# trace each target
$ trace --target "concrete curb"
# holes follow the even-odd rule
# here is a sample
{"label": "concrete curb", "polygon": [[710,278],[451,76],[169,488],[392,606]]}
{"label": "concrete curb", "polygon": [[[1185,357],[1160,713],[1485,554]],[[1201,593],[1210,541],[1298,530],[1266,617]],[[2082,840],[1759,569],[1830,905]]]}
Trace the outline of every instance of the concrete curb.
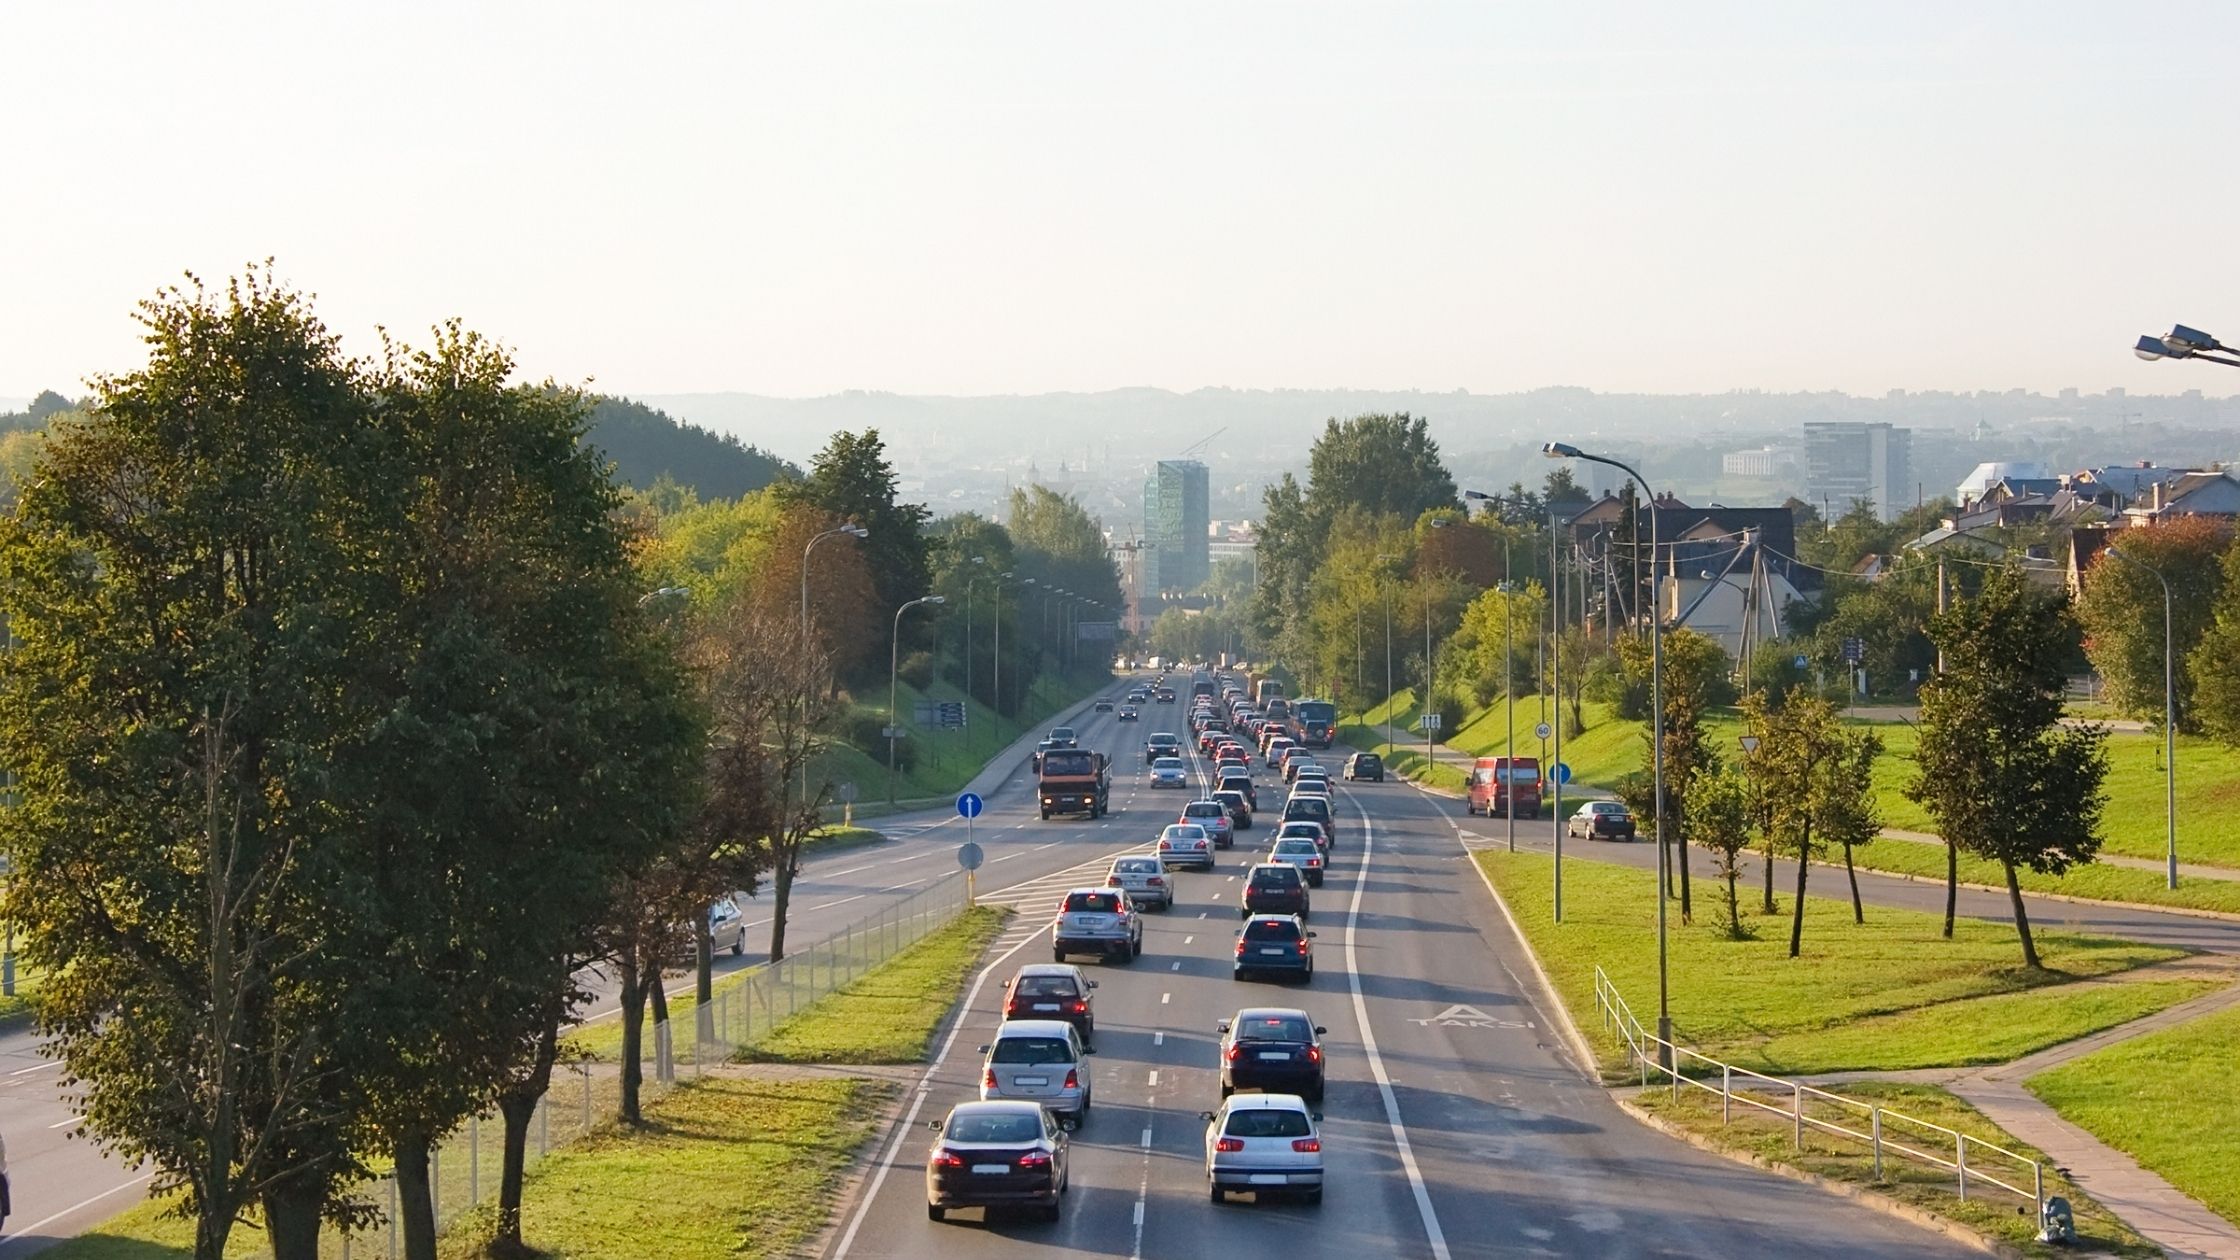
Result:
{"label": "concrete curb", "polygon": [[[2228,922],[2240,922],[2240,914],[2229,912],[2155,903],[2122,901],[2035,890],[2026,888],[2022,891],[2025,897],[2082,905],[2176,915]],[[1927,877],[1907,872],[1888,871],[1860,864],[1858,870],[1880,877],[1943,887],[1946,881],[1940,877]],[[1958,883],[1959,888],[2005,895],[2009,892],[2005,887],[1982,884],[1963,880]],[[1841,864],[1815,859],[1814,866],[1841,871]]]}
{"label": "concrete curb", "polygon": [[1727,1150],[1691,1130],[1652,1114],[1627,1097],[1611,1090],[1611,1096],[1620,1109],[1640,1123],[1715,1156],[1763,1171],[1845,1198],[1880,1213],[1926,1228],[1994,1256],[2023,1260],[2028,1254],[2011,1245],[1985,1236],[1957,1222],[1898,1201],[1851,1182],[1829,1178],[1745,1152]]}

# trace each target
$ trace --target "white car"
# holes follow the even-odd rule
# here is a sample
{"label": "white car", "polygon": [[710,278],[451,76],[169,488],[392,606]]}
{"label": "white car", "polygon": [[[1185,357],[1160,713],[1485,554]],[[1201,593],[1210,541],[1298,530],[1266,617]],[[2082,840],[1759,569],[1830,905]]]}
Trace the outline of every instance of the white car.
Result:
{"label": "white car", "polygon": [[1268,863],[1297,867],[1311,886],[1319,887],[1323,885],[1325,861],[1320,843],[1311,838],[1295,836],[1277,839],[1266,860]]}
{"label": "white car", "polygon": [[1282,823],[1274,839],[1278,843],[1285,839],[1299,837],[1310,839],[1326,854],[1332,845],[1327,829],[1320,823],[1309,820],[1294,820]]}
{"label": "white car", "polygon": [[1173,904],[1173,881],[1161,857],[1148,855],[1128,855],[1114,859],[1108,873],[1107,886],[1125,889],[1131,900],[1145,907],[1155,906],[1162,911],[1171,909]]}
{"label": "white car", "polygon": [[1189,784],[1188,773],[1181,759],[1177,757],[1161,757],[1152,763],[1149,774],[1149,788],[1164,788],[1187,789]]}
{"label": "white car", "polygon": [[1222,1204],[1229,1192],[1256,1192],[1256,1197],[1295,1193],[1314,1205],[1322,1201],[1324,1170],[1318,1115],[1296,1094],[1247,1093],[1231,1095],[1217,1112],[1200,1113],[1206,1121],[1205,1154],[1211,1201]]}
{"label": "white car", "polygon": [[1215,865],[1210,834],[1201,825],[1177,823],[1166,826],[1157,845],[1158,858],[1170,867],[1187,864],[1211,871]]}

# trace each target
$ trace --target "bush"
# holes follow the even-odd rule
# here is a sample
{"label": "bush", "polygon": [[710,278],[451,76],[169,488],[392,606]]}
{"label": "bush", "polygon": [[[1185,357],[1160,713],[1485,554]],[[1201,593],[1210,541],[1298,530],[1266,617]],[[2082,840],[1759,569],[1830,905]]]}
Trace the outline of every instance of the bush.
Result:
{"label": "bush", "polygon": [[[887,740],[883,733],[886,724],[883,709],[855,709],[843,722],[842,737],[845,742],[883,766],[888,756]],[[895,763],[898,769],[906,772],[914,767],[916,759],[916,740],[905,738],[899,742],[895,751]]]}
{"label": "bush", "polygon": [[1615,654],[1603,654],[1589,664],[1581,684],[1582,695],[1586,700],[1612,706],[1616,719],[1639,722],[1648,716],[1650,690],[1646,680],[1636,683],[1630,678]]}
{"label": "bush", "polygon": [[903,657],[896,672],[900,680],[915,689],[922,690],[929,686],[933,680],[935,664],[932,656],[928,652],[918,651]]}
{"label": "bush", "polygon": [[1435,694],[1431,710],[1440,716],[1442,736],[1451,737],[1460,727],[1467,711],[1463,697],[1449,691]]}
{"label": "bush", "polygon": [[1778,641],[1752,653],[1748,685],[1750,690],[1765,693],[1768,710],[1778,712],[1791,690],[1800,687],[1809,688],[1811,680],[1809,668],[1800,668],[1794,663],[1797,656],[1806,654],[1801,645],[1783,641]]}

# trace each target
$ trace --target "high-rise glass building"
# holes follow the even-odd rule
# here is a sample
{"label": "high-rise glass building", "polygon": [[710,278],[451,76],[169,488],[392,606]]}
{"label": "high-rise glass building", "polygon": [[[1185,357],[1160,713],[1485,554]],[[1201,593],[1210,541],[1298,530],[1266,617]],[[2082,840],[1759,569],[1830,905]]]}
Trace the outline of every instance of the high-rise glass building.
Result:
{"label": "high-rise glass building", "polygon": [[1209,578],[1209,476],[1207,466],[1195,460],[1160,460],[1144,489],[1144,589],[1149,592],[1196,589]]}
{"label": "high-rise glass building", "polygon": [[1811,498],[1825,504],[1825,512],[1831,521],[1849,510],[1857,500],[1870,500],[1881,520],[1892,520],[1913,506],[1918,494],[1910,468],[1910,430],[1879,422],[1816,422],[1803,424],[1807,487]]}

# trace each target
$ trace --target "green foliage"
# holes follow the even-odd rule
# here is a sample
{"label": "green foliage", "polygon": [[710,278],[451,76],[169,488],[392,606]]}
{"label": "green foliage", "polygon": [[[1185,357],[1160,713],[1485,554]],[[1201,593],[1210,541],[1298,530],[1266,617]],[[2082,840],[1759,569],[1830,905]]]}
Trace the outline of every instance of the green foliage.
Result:
{"label": "green foliage", "polygon": [[1826,596],[1828,611],[1811,636],[1809,655],[1830,678],[1849,679],[1853,667],[1845,654],[1846,639],[1859,639],[1862,651],[1859,667],[1866,671],[1870,688],[1881,694],[1902,692],[1916,675],[1926,679],[1935,666],[1935,650],[1928,637],[1928,623],[1935,610],[1935,565],[1919,563],[1897,567],[1873,583],[1841,578],[1831,579]]}
{"label": "green foliage", "polygon": [[[868,566],[875,606],[890,614],[904,603],[930,592],[932,540],[926,532],[931,513],[922,505],[900,502],[896,475],[878,431],[870,428],[861,433],[836,432],[814,459],[808,476],[799,483],[779,483],[781,497],[813,508],[832,520],[866,526],[869,536],[855,544]],[[874,660],[883,663],[893,630],[891,619],[860,638],[875,648],[861,655],[853,675],[862,678]],[[905,650],[931,643],[933,617],[905,618],[901,633]]]}
{"label": "green foliage", "polygon": [[[2172,599],[2169,628],[2174,641],[2176,706],[2179,729],[2193,733],[2203,728],[2192,699],[2204,671],[2188,665],[2214,621],[2225,584],[2225,570],[2220,561],[2231,544],[2230,530],[2209,517],[2187,517],[2119,531],[2110,547],[2120,555],[2103,555],[2085,572],[2074,615],[2083,628],[2088,658],[2105,683],[2107,699],[2128,717],[2161,723],[2165,696],[2165,606],[2163,581],[2167,581]],[[2206,673],[2230,674],[2235,657],[2216,659]]]}
{"label": "green foliage", "polygon": [[613,462],[615,478],[633,487],[648,488],[665,479],[690,488],[701,498],[737,499],[761,490],[779,480],[799,478],[799,470],[778,457],[728,435],[723,435],[671,417],[659,410],[625,398],[601,397],[592,402],[584,441]]}
{"label": "green foliage", "polygon": [[2206,628],[2188,660],[2188,673],[2194,688],[2193,715],[2203,728],[2228,746],[2240,748],[2240,670],[2232,666],[2240,657],[2240,539],[2236,539],[2223,553],[2221,590],[2214,604],[2213,623]]}
{"label": "green foliage", "polygon": [[[1792,695],[1777,711],[1755,694],[1744,699],[1742,709],[1747,730],[1760,741],[1746,761],[1752,810],[1769,850],[1797,859],[1797,875],[1789,947],[1790,957],[1801,957],[1806,889],[1812,861],[1832,843],[1848,851],[1878,835],[1881,824],[1872,799],[1872,767],[1883,746],[1874,733],[1842,726],[1833,705],[1823,698]],[[1855,879],[1852,884],[1853,916],[1863,921]]]}
{"label": "green foliage", "polygon": [[1739,912],[1736,884],[1741,874],[1741,855],[1749,846],[1752,821],[1748,786],[1738,773],[1725,769],[1695,777],[1685,800],[1686,840],[1712,853],[1726,888],[1718,922],[1733,940],[1745,939],[1748,929]]}

